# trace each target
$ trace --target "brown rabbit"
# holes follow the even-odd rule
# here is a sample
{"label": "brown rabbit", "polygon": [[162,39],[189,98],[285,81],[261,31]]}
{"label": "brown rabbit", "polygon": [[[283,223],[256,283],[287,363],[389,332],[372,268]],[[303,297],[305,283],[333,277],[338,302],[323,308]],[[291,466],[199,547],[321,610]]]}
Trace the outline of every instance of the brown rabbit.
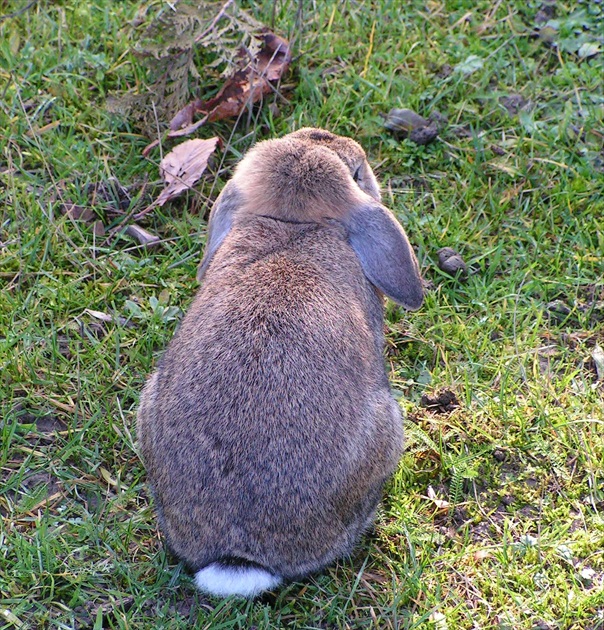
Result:
{"label": "brown rabbit", "polygon": [[138,439],[168,546],[195,571],[198,588],[218,596],[238,595],[249,597],[319,570],[348,553],[372,520],[384,483],[396,468],[404,444],[400,409],[390,393],[383,357],[383,293],[410,310],[421,307],[423,296],[417,260],[402,228],[380,201],[379,188],[361,147],[355,142],[318,129],[304,129],[279,139],[259,143],[247,154],[217,200],[210,215],[208,239],[198,275],[202,285],[186,317],[143,392],[138,415]]}

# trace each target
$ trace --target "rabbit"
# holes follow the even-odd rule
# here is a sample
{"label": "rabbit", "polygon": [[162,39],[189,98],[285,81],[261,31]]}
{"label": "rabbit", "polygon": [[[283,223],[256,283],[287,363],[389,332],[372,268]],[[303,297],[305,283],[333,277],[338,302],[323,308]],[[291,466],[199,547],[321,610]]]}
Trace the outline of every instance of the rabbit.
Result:
{"label": "rabbit", "polygon": [[401,411],[390,393],[383,355],[383,294],[410,310],[419,309],[424,298],[417,259],[402,227],[381,203],[378,183],[359,143],[320,129],[305,128],[278,139],[259,142],[248,152],[217,199],[210,214],[205,251],[197,273],[201,288],[142,394],[137,419],[138,441],[167,545],[194,573],[197,587],[210,595],[252,597],[320,571],[349,552],[371,524],[385,483],[397,467],[404,446]]}

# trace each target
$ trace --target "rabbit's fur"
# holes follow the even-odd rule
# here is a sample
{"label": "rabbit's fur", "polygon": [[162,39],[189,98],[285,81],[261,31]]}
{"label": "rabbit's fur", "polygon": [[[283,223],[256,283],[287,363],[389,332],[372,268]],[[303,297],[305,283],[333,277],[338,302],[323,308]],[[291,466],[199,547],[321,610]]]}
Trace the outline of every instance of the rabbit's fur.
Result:
{"label": "rabbit's fur", "polygon": [[403,446],[402,416],[390,393],[382,355],[383,293],[412,310],[422,305],[422,287],[416,259],[403,230],[380,201],[379,187],[358,143],[317,129],[304,129],[279,139],[258,143],[241,162],[211,211],[207,244],[198,275],[202,283],[193,304],[143,392],[138,417],[138,438],[157,506],[161,526],[171,550],[197,573],[196,584],[212,594],[249,596],[319,570],[349,552],[372,520],[384,483],[396,468]]}

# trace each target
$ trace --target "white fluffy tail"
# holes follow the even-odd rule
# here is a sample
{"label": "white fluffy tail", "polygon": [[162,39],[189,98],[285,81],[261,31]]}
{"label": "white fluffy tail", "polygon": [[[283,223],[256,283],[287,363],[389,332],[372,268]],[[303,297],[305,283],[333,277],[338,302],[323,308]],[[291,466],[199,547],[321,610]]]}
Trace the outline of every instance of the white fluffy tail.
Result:
{"label": "white fluffy tail", "polygon": [[252,598],[267,590],[271,590],[282,583],[282,578],[261,568],[248,566],[237,566],[223,565],[219,563],[213,563],[195,573],[195,584],[201,590],[212,595],[223,597],[236,596]]}

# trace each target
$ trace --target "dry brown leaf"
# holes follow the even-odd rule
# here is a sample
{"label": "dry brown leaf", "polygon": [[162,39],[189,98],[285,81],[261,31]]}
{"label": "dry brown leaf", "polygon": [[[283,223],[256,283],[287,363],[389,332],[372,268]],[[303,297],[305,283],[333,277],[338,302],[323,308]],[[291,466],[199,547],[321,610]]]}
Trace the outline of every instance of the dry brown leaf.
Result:
{"label": "dry brown leaf", "polygon": [[151,247],[157,245],[160,240],[159,236],[155,235],[139,226],[136,224],[131,224],[126,228],[125,233],[130,236],[136,240],[142,245],[147,247]]}
{"label": "dry brown leaf", "polygon": [[68,202],[60,205],[60,212],[73,220],[83,221],[87,223],[92,223],[97,219],[95,212],[91,209],[74,203]]}
{"label": "dry brown leaf", "polygon": [[168,186],[161,193],[153,205],[161,206],[169,200],[174,198],[184,191],[194,186],[205,170],[210,156],[214,151],[219,141],[218,136],[208,139],[191,139],[178,145],[162,159],[159,166],[161,175]]}
{"label": "dry brown leaf", "polygon": [[104,236],[106,232],[105,227],[102,221],[101,220],[97,220],[93,223],[92,228],[92,230],[95,236],[100,238]]}
{"label": "dry brown leaf", "polygon": [[[278,81],[287,70],[291,62],[291,54],[288,41],[267,30],[260,37],[264,43],[258,54],[243,67],[241,67],[228,79],[215,97],[206,101],[199,99],[193,101],[175,115],[170,123],[169,137],[188,135],[205,123],[238,116],[246,107],[259,101],[266,94],[270,93],[273,89],[272,83]],[[193,117],[199,113],[204,114],[200,120],[193,124]]]}
{"label": "dry brown leaf", "polygon": [[191,100],[190,89],[200,84],[200,68],[196,67],[196,50],[200,47],[205,49],[203,57],[207,65],[203,68],[204,84],[208,75],[215,76],[218,68],[229,69],[221,74],[226,77],[232,67],[239,68],[242,48],[253,59],[261,46],[254,34],[261,32],[262,24],[240,7],[240,2],[228,0],[172,0],[168,3],[150,3],[145,19],[133,33],[133,52],[146,69],[148,92],[140,95],[133,91],[111,97],[107,101],[108,108],[119,115],[128,117],[141,125],[147,135],[152,137],[156,134],[158,120],[161,127]]}

